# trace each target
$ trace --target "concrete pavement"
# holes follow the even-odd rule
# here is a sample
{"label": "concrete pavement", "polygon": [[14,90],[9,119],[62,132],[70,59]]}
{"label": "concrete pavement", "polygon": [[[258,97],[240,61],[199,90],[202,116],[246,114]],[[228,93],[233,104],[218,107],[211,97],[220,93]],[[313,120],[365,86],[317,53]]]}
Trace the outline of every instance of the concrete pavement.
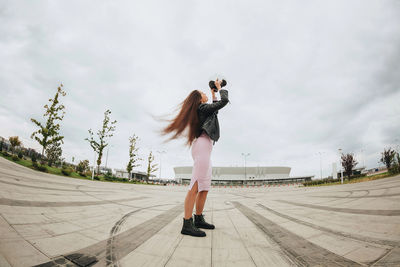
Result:
{"label": "concrete pavement", "polygon": [[206,220],[216,225],[215,230],[205,230],[208,236],[201,238],[181,235],[183,204],[187,186],[153,186],[113,183],[74,179],[35,172],[0,157],[0,266],[222,266],[400,266],[400,176],[363,183],[323,187],[309,188],[291,186],[250,188],[212,188],[208,195],[204,213]]}

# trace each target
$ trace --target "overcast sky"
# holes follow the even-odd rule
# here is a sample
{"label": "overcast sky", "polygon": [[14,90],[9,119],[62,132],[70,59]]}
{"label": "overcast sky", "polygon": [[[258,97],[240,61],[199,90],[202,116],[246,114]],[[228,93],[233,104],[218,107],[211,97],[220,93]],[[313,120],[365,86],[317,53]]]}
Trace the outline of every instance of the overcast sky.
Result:
{"label": "overcast sky", "polygon": [[162,160],[162,177],[174,177],[173,166],[192,166],[191,150],[184,146],[184,139],[164,144],[157,132],[163,125],[151,116],[171,114],[179,103],[194,89],[202,90],[211,96],[208,86],[209,79],[222,74],[227,80],[231,103],[219,112],[221,139],[213,146],[212,166],[244,166],[242,152],[251,154],[247,159],[247,166],[288,166],[292,168],[291,175],[320,175],[320,151],[322,156],[323,177],[331,174],[333,162],[338,162],[338,148],[354,153],[362,166],[365,160],[368,169],[379,165],[380,152],[386,147],[400,145],[400,1],[247,1],[151,1],[0,1],[0,137],[19,135],[26,147],[40,148],[30,136],[36,129],[30,118],[42,119],[47,99],[54,96],[58,85],[62,82],[67,95],[62,100],[66,107],[66,114],[60,132],[65,136],[63,150],[66,161],[88,159],[93,162],[93,153],[87,141],[88,129],[100,129],[105,109],[112,110],[111,118],[117,120],[115,136],[110,139],[108,166],[125,169],[128,159],[128,137],[134,133],[140,137],[139,148],[144,159],[151,149],[160,161],[157,151],[165,150]]}

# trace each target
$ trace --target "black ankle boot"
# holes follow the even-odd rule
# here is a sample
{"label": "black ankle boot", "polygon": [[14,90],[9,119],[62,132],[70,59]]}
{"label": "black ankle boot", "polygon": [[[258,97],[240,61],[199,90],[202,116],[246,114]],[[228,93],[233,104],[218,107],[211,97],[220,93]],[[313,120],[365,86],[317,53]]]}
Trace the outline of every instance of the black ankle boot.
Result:
{"label": "black ankle boot", "polygon": [[183,226],[181,232],[181,234],[189,235],[198,237],[202,237],[206,236],[206,233],[195,226],[193,222],[193,218],[192,217],[188,219],[183,218]]}
{"label": "black ankle boot", "polygon": [[195,226],[199,228],[210,229],[215,229],[215,226],[212,224],[207,223],[204,218],[204,216],[203,214],[199,215],[194,214],[194,222]]}

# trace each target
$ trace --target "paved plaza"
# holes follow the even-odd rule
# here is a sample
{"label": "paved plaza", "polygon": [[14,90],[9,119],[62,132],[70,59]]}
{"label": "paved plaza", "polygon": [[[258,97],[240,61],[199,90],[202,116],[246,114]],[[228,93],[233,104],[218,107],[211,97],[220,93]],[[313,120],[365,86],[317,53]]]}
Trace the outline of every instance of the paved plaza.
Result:
{"label": "paved plaza", "polygon": [[217,227],[213,230],[205,230],[208,236],[201,238],[181,235],[183,204],[187,186],[153,186],[102,182],[61,177],[37,172],[0,158],[0,266],[219,266],[400,266],[400,176],[356,184],[309,188],[293,186],[245,188],[211,188],[204,211],[205,219]]}

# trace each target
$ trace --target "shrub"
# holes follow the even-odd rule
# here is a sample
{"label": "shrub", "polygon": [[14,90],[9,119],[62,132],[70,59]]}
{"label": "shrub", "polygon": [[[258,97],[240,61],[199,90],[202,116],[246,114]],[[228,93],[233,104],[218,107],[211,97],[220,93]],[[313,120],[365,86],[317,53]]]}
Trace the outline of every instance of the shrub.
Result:
{"label": "shrub", "polygon": [[21,159],[23,158],[23,154],[21,150],[18,152],[18,158]]}
{"label": "shrub", "polygon": [[44,165],[39,165],[36,163],[34,163],[33,166],[36,170],[44,172],[48,172],[48,170],[46,166]]}
{"label": "shrub", "polygon": [[351,175],[350,180],[352,179],[364,177],[367,175],[365,174],[357,174],[352,176]]}
{"label": "shrub", "polygon": [[113,181],[113,177],[106,175],[105,174],[104,179],[107,181]]}
{"label": "shrub", "polygon": [[12,158],[13,161],[18,161],[19,159],[19,157],[15,155],[13,155]]}
{"label": "shrub", "polygon": [[113,178],[113,176],[110,170],[108,170],[106,174],[103,176],[106,178]]}
{"label": "shrub", "polygon": [[[53,162],[53,163],[56,168],[61,168],[65,165],[67,164],[63,161],[61,161],[65,158],[61,158],[63,159],[55,162]],[[71,167],[74,171],[75,167],[72,165],[70,166],[68,167]]]}
{"label": "shrub", "polygon": [[38,166],[38,165],[36,161],[34,161],[33,163],[32,161],[32,165],[36,170]]}
{"label": "shrub", "polygon": [[31,159],[32,162],[35,163],[37,162],[37,158],[35,154],[36,153],[33,153]]}
{"label": "shrub", "polygon": [[303,185],[306,186],[318,185],[320,184],[333,183],[339,181],[339,179],[327,178],[325,179],[315,180],[311,181],[303,182]]}
{"label": "shrub", "polygon": [[5,157],[9,157],[11,155],[6,151],[4,151],[3,154]]}
{"label": "shrub", "polygon": [[124,178],[122,178],[114,177],[115,181],[123,182],[126,183],[124,182],[129,182],[129,180]]}
{"label": "shrub", "polygon": [[38,168],[38,170],[44,172],[48,172],[48,170],[46,166],[44,165],[40,165]]}
{"label": "shrub", "polygon": [[79,175],[83,177],[86,177],[86,174],[81,172],[79,172]]}
{"label": "shrub", "polygon": [[61,171],[62,173],[63,174],[67,176],[70,176],[73,171],[70,167],[63,167]]}
{"label": "shrub", "polygon": [[[339,179],[328,178],[324,178],[326,179],[315,180],[304,182],[303,183],[304,186],[308,186],[324,184],[331,183],[339,182],[341,181],[339,177]],[[358,174],[350,177],[351,178],[344,177],[345,180],[350,180],[358,178],[364,177],[367,175],[365,174]]]}
{"label": "shrub", "polygon": [[90,177],[92,176],[92,172],[88,170],[88,171],[85,172],[85,176]]}
{"label": "shrub", "polygon": [[82,160],[84,161],[80,161],[78,165],[76,167],[76,171],[80,173],[85,173],[88,169],[89,171],[89,161],[87,160]]}
{"label": "shrub", "polygon": [[99,180],[101,179],[97,176],[94,176],[94,180]]}
{"label": "shrub", "polygon": [[396,164],[397,165],[393,165],[389,170],[389,174],[394,175],[400,173],[400,166]]}

